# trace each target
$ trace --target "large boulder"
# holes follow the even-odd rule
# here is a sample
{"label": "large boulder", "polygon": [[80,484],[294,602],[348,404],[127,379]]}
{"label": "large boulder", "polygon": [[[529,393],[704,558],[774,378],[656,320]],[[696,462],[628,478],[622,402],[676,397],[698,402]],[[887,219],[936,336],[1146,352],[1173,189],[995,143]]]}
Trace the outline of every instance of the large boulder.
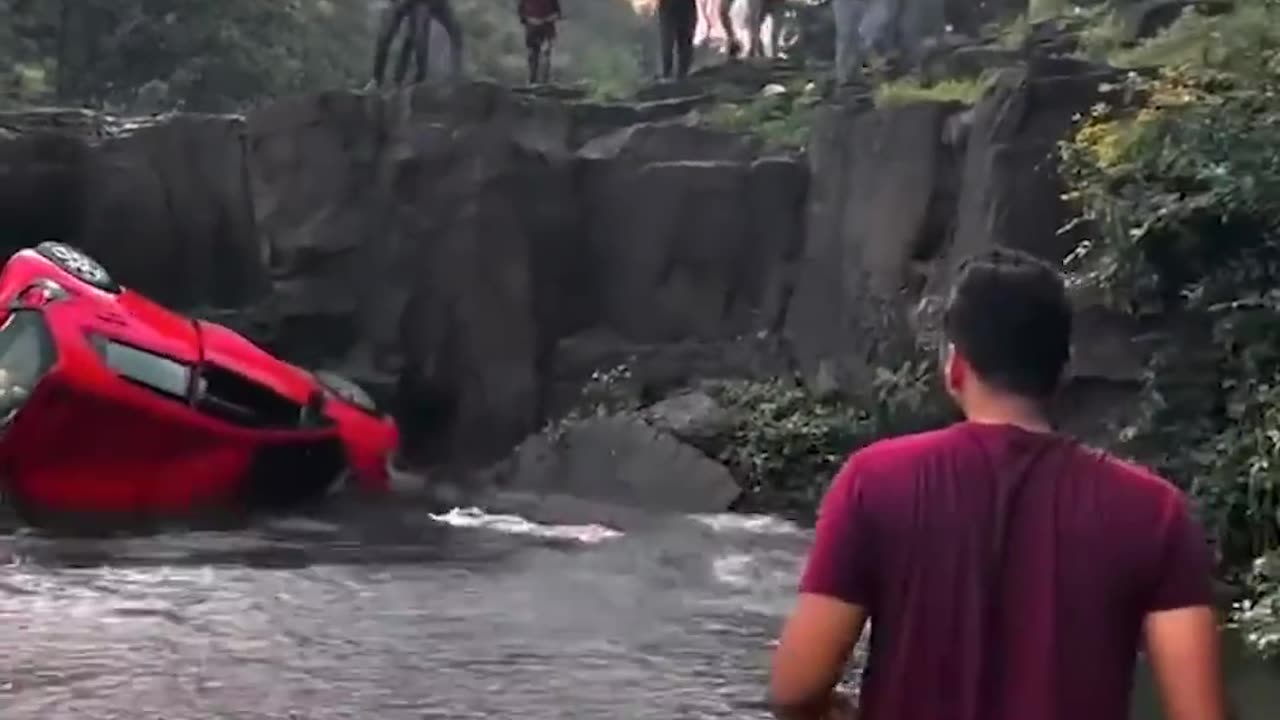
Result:
{"label": "large boulder", "polygon": [[728,469],[670,434],[635,418],[619,416],[595,418],[570,424],[553,432],[533,436],[517,449],[501,484],[503,489],[585,498],[622,506],[669,512],[720,512],[728,509],[741,492]]}

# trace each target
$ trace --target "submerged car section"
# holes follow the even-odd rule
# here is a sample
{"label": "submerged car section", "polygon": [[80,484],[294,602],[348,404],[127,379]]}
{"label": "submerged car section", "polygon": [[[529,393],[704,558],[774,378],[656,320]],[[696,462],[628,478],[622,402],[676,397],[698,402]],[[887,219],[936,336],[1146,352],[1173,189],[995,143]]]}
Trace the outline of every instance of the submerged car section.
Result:
{"label": "submerged car section", "polygon": [[397,427],[350,381],[307,371],[280,360],[223,326],[181,316],[110,280],[100,265],[57,243],[58,254],[45,247],[17,252],[0,272],[0,475],[6,494],[25,506],[40,510],[98,513],[180,513],[225,505],[281,506],[319,496],[344,477],[370,491],[388,489],[388,460],[398,441]]}

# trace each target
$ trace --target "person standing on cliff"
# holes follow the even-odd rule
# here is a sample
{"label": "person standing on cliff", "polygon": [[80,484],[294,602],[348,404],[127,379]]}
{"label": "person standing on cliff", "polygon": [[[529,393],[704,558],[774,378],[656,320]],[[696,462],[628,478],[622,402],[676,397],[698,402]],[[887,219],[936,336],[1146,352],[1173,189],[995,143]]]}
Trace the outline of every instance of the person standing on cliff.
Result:
{"label": "person standing on cliff", "polygon": [[1128,717],[1137,646],[1143,640],[1169,720],[1225,720],[1217,620],[1212,605],[1210,548],[1181,491],[1148,470],[1113,458],[1052,430],[1045,403],[1060,384],[1069,356],[1072,312],[1059,272],[1027,254],[1001,248],[970,260],[960,268],[944,314],[943,376],[966,420],[940,430],[885,440],[856,451],[839,472],[821,504],[815,539],[800,584],[799,598],[776,648],[770,685],[771,704],[779,718],[811,719],[855,716],[850,700],[833,690],[869,619],[870,649],[859,701],[862,720],[1123,720]]}
{"label": "person standing on cliff", "polygon": [[381,87],[384,81],[386,66],[392,43],[402,26],[407,29],[406,49],[402,53],[397,72],[397,81],[402,80],[409,53],[416,57],[416,82],[423,82],[426,77],[429,54],[430,21],[438,23],[445,32],[450,45],[450,70],[454,78],[460,77],[463,48],[462,30],[450,0],[388,0],[380,21],[375,46],[372,85]]}
{"label": "person standing on cliff", "polygon": [[562,16],[559,0],[517,0],[517,14],[520,22],[524,29],[529,77],[529,85],[549,82],[551,59],[551,51],[556,35],[556,23]]}
{"label": "person standing on cliff", "polygon": [[659,25],[660,58],[662,77],[666,79],[674,78],[681,79],[687,76],[691,68],[693,56],[693,41],[698,21],[698,11],[696,0],[659,0],[657,10]]}

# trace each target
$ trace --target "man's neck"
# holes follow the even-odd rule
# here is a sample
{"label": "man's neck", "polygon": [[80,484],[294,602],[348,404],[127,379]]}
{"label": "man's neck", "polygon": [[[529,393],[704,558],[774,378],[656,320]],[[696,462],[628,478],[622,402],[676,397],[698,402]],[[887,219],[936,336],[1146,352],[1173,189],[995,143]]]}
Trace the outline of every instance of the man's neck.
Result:
{"label": "man's neck", "polygon": [[971,423],[993,425],[1012,425],[1032,432],[1045,433],[1053,431],[1053,426],[1040,404],[1020,399],[1003,399],[977,403],[964,409],[965,418]]}

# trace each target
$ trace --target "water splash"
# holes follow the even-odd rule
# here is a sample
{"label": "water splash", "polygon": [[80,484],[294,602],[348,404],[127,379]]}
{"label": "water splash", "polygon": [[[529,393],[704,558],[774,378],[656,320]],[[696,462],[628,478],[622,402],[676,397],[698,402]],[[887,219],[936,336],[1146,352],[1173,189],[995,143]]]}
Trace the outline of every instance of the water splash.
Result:
{"label": "water splash", "polygon": [[742,514],[723,513],[713,514],[692,515],[692,519],[717,532],[739,533],[769,535],[803,535],[807,533],[805,529],[793,522],[773,516],[760,514]]}
{"label": "water splash", "polygon": [[535,523],[517,515],[505,514],[490,514],[477,507],[455,508],[446,513],[429,515],[433,520],[456,527],[479,528],[515,535],[522,535],[545,538],[573,540],[587,544],[594,544],[623,536],[621,532],[599,524],[573,525],[555,525]]}

